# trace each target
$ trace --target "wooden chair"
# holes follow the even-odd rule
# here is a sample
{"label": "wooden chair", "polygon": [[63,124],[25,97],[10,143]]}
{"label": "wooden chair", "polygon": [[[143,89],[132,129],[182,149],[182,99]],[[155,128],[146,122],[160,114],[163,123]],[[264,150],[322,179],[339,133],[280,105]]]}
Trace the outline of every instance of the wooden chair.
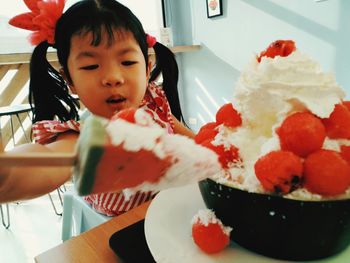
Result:
{"label": "wooden chair", "polygon": [[[22,121],[20,117],[20,114],[25,113],[29,115],[30,110],[31,112],[31,108],[29,104],[24,104],[20,105],[3,107],[0,107],[0,152],[3,152],[2,138],[1,125],[1,117],[9,116],[10,122],[11,131],[13,144],[14,147],[16,143],[15,141],[14,122],[13,118],[16,117],[21,128],[24,136],[27,141],[29,142],[29,138],[26,134],[26,132],[22,123]],[[0,204],[1,219],[3,225],[7,230],[10,226],[10,215],[9,204],[5,204],[6,210],[6,212],[4,211],[3,207],[4,206]],[[5,212],[8,215],[6,216],[5,217]]]}
{"label": "wooden chair", "polygon": [[7,216],[7,223],[5,217],[5,212],[3,210],[3,206],[4,205],[0,204],[0,208],[2,223],[3,225],[7,230],[10,226],[10,220],[9,205],[7,204],[5,204]]}

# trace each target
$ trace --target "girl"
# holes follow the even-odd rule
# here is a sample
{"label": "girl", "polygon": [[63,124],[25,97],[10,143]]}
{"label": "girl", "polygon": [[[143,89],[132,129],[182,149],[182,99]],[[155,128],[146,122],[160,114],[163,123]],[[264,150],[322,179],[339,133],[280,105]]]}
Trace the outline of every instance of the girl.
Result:
{"label": "girl", "polygon": [[[113,0],[82,0],[71,7],[62,15],[58,15],[58,21],[53,24],[53,33],[47,24],[51,23],[58,10],[63,10],[63,1],[49,1],[35,0],[40,12],[30,4],[26,3],[36,17],[32,19],[34,32],[31,36],[31,42],[37,45],[33,52],[30,64],[30,102],[33,106],[33,136],[36,143],[18,146],[11,152],[44,152],[48,154],[58,152],[73,152],[79,133],[80,126],[78,112],[78,104],[69,93],[77,94],[83,105],[92,113],[109,119],[121,109],[142,107],[151,114],[154,120],[170,133],[177,133],[193,137],[193,133],[180,122],[183,118],[181,112],[177,89],[178,71],[177,64],[171,51],[145,34],[140,22],[128,8]],[[68,180],[71,175],[70,168],[44,167],[14,167],[6,168],[0,167],[0,202],[36,197],[52,191]],[[155,193],[138,193],[127,202],[122,193],[95,195],[85,197],[99,212],[109,215],[117,215],[151,198]],[[49,46],[56,48],[61,69],[58,73],[47,61],[46,54]],[[151,64],[148,60],[148,49],[152,45],[156,55],[155,68],[151,72]],[[9,21],[13,25],[23,27],[23,14]],[[158,86],[153,82],[162,73],[163,78],[163,87]],[[50,13],[50,18],[44,15]],[[51,12],[44,12],[50,8]]]}

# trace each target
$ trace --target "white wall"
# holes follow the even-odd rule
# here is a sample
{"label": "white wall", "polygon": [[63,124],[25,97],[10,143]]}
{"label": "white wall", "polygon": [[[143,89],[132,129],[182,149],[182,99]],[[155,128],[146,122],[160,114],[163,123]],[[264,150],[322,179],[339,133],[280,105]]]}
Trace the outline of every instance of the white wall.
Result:
{"label": "white wall", "polygon": [[[179,55],[179,59],[181,66],[181,95],[183,99],[182,104],[187,120],[192,117],[197,118],[199,124],[190,126],[195,130],[199,128],[201,115],[205,121],[210,121],[219,104],[226,100],[231,99],[234,86],[240,72],[256,54],[263,50],[273,41],[277,39],[291,39],[296,42],[297,48],[319,61],[324,71],[333,72],[339,84],[346,90],[348,99],[350,94],[350,0],[331,0],[319,2],[312,0],[223,0],[223,15],[208,20],[205,1],[201,0],[178,0],[171,3],[177,7],[173,7],[172,22],[174,29],[176,44],[201,44],[203,48],[198,52]],[[177,31],[192,36],[191,40],[181,35],[176,35]],[[187,14],[189,8],[191,12],[191,17],[182,18],[183,14]],[[184,19],[188,23],[183,26]],[[202,91],[205,86],[206,92]]]}
{"label": "white wall", "polygon": [[344,85],[346,81],[344,74],[339,67],[339,63],[343,65],[346,55],[349,59],[350,53],[344,48],[350,46],[350,0],[332,0],[317,2],[310,0],[295,0],[291,1],[281,0],[234,0],[224,1],[224,16],[214,19],[207,19],[205,5],[199,0],[193,0],[193,9],[198,11],[193,13],[194,29],[194,41],[203,43],[218,56],[240,71],[250,58],[263,49],[275,39],[291,39],[295,40],[299,49],[309,54],[319,61],[325,70],[336,71]]}

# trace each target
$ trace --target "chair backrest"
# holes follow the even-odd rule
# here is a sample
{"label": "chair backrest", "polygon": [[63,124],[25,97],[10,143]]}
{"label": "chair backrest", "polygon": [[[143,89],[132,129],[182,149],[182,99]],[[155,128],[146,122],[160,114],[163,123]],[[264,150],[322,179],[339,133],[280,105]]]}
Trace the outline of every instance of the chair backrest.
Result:
{"label": "chair backrest", "polygon": [[[28,104],[29,70],[30,53],[16,54],[0,54],[0,107],[5,107],[13,105]],[[20,135],[16,137],[16,144],[21,144],[27,141],[19,121],[13,121],[13,128],[11,125],[9,116],[2,116],[0,120],[2,137],[2,143],[4,148],[7,146],[12,138],[13,133]],[[31,125],[31,120],[27,112],[19,113],[19,117],[22,124],[25,124],[25,127],[27,138],[30,137]],[[58,67],[57,57],[49,53],[49,59],[54,67]]]}
{"label": "chair backrest", "polygon": [[[23,131],[18,120],[12,122],[13,132],[10,121],[9,116],[1,116],[1,108],[15,105],[28,104],[29,84],[29,64],[31,53],[26,53],[18,54],[0,54],[0,125],[2,137],[2,144],[4,148],[10,145],[13,133],[17,134],[16,139],[16,144],[21,144],[27,142],[27,138],[31,138],[31,120],[27,112],[20,113],[19,118],[22,124],[24,124],[25,129],[25,133]],[[59,69],[56,53],[52,52],[49,52],[47,56],[48,59],[54,68]],[[82,104],[82,108],[84,108]]]}
{"label": "chair backrest", "polygon": [[[5,64],[0,64],[0,107],[4,107],[9,106],[15,104],[19,104],[28,103],[28,89],[27,91],[29,76],[29,68],[28,63],[7,64],[3,63]],[[10,122],[9,116],[2,116],[0,120],[1,124],[2,142],[4,148],[9,143],[12,137],[12,128]],[[29,118],[27,113],[20,113],[19,116],[22,123],[26,123],[31,122]],[[13,132],[16,133],[19,129],[21,131],[20,127],[20,123],[17,121],[13,121]],[[25,137],[23,131],[21,135],[18,139],[18,144],[25,142]],[[26,131],[29,136],[30,133],[30,128],[27,124]]]}

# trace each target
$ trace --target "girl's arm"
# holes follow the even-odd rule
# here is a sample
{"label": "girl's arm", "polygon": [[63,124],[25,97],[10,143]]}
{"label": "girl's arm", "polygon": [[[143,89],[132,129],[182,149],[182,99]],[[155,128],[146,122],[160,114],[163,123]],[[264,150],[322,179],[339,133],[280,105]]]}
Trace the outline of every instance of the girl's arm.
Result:
{"label": "girl's arm", "polygon": [[172,117],[174,124],[174,133],[183,135],[187,136],[194,139],[195,135],[192,131],[179,121],[178,122],[177,118],[172,115]]}
{"label": "girl's arm", "polygon": [[[71,175],[71,167],[35,166],[21,166],[19,167],[0,167],[0,203],[24,199],[29,199],[34,198],[52,191],[70,179]],[[68,132],[59,136],[55,142],[46,145],[34,144],[23,144],[6,153],[8,154],[19,153],[47,153],[48,155],[51,153],[71,153],[74,151],[76,142],[78,137],[78,133]]]}

